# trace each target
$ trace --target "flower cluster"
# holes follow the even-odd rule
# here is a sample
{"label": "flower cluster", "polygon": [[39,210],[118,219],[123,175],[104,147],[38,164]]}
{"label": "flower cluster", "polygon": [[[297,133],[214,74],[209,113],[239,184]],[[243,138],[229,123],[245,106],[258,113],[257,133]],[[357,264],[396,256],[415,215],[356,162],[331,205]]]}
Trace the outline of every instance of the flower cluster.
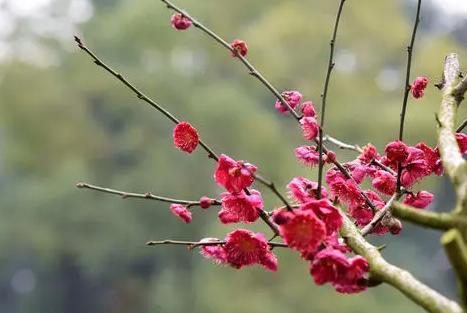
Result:
{"label": "flower cluster", "polygon": [[[201,248],[201,253],[206,257],[211,259],[218,264],[228,264],[235,268],[239,269],[245,266],[259,264],[271,271],[276,271],[278,264],[276,256],[272,252],[266,238],[260,233],[255,233],[251,231],[242,229],[237,229],[227,235],[225,239],[225,244],[212,246],[206,245]],[[218,241],[218,239],[212,238],[205,238],[201,242],[207,242]]]}
{"label": "flower cluster", "polygon": [[317,284],[332,283],[337,291],[345,293],[359,292],[366,289],[366,275],[368,268],[366,260],[360,257],[354,257],[350,259],[345,254],[351,251],[347,246],[339,241],[338,232],[343,223],[343,219],[338,209],[326,198],[316,200],[316,192],[312,191],[316,183],[309,181],[302,177],[296,177],[288,186],[294,198],[301,203],[297,210],[289,211],[282,208],[275,211],[273,217],[275,223],[279,225],[280,234],[289,247],[300,252],[302,257],[310,263],[310,272]]}
{"label": "flower cluster", "polygon": [[[292,113],[299,122],[304,139],[317,143],[301,145],[294,150],[295,157],[306,167],[317,167],[321,161],[330,165],[325,174],[326,188],[305,177],[295,177],[287,184],[288,194],[293,204],[289,205],[283,198],[285,206],[275,209],[270,213],[263,211],[264,205],[260,191],[251,188],[256,178],[257,167],[245,161],[237,160],[223,154],[219,156],[214,174],[214,181],[226,190],[219,195],[219,200],[203,197],[199,201],[188,205],[172,204],[170,210],[188,224],[192,218],[189,208],[196,206],[206,209],[214,205],[221,205],[218,217],[222,224],[241,223],[253,223],[262,217],[282,239],[284,245],[299,252],[302,258],[309,263],[310,274],[317,285],[329,283],[340,293],[355,293],[367,289],[369,265],[365,258],[354,254],[339,235],[339,231],[343,225],[343,214],[349,215],[360,229],[370,224],[372,234],[381,235],[389,233],[398,234],[402,229],[401,222],[387,213],[381,220],[375,219],[375,215],[384,208],[389,208],[389,197],[402,201],[407,205],[420,209],[428,207],[435,197],[428,191],[412,191],[415,184],[428,175],[443,175],[443,169],[439,149],[422,142],[412,146],[398,140],[388,143],[381,155],[371,143],[361,149],[356,147],[360,154],[353,160],[343,163],[337,162],[335,152],[319,148],[317,137],[320,133],[316,110],[312,101],[303,101],[303,96],[298,90],[285,90],[275,102],[275,109],[281,113]],[[278,260],[271,250],[272,242],[267,240],[262,234],[243,229],[236,229],[227,235],[223,241],[215,238],[205,238],[198,243],[204,256],[219,264],[226,264],[238,269],[251,265],[258,264],[271,271],[277,271]],[[187,122],[179,122],[173,132],[174,145],[184,152],[191,153],[196,149],[200,141],[197,130]],[[428,78],[420,76],[408,87],[414,98],[422,98],[428,83]],[[246,57],[249,48],[244,40],[236,39],[227,47],[233,57]],[[194,22],[181,14],[175,14],[171,20],[173,27],[179,30],[188,29]],[[467,153],[467,135],[458,132],[456,137],[461,153]]]}

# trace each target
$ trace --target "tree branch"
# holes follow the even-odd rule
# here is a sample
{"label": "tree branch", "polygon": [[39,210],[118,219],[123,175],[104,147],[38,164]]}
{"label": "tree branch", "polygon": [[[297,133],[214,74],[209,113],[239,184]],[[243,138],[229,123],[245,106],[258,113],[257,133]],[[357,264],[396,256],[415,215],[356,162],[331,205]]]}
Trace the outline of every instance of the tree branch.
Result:
{"label": "tree branch", "polygon": [[441,242],[445,249],[447,255],[457,275],[459,284],[459,293],[464,305],[467,306],[467,249],[464,241],[460,232],[456,229],[451,229],[442,235]]}
{"label": "tree branch", "polygon": [[[299,121],[300,117],[275,87],[243,56],[237,53],[236,54],[236,58],[238,58],[248,70],[250,75],[256,78],[270,91],[276,96],[279,100],[291,113],[296,120]],[[186,12],[167,0],[160,0],[170,9],[176,12],[181,14],[190,20],[193,24],[196,27],[205,33],[228,50],[233,53],[236,51],[231,47],[229,43],[213,31],[201,23],[193,17]]]}
{"label": "tree branch", "polygon": [[[161,0],[168,8],[173,10],[176,12],[181,14],[192,21],[193,25],[199,29],[204,32],[225,48],[234,53],[234,51],[227,42],[218,35],[213,31],[201,23],[190,15],[185,11],[179,8],[169,1],[167,0]],[[236,55],[249,70],[251,75],[259,79],[261,83],[265,86],[280,100],[282,104],[286,106],[293,115],[295,119],[299,122],[300,118],[278,91],[252,64],[250,64],[248,60],[240,55]],[[346,177],[353,180],[351,176],[342,164],[335,160],[333,163]],[[376,208],[369,198],[362,192],[360,192],[368,205],[376,212]],[[322,152],[326,153],[328,151],[324,145],[322,145]],[[319,144],[319,140],[315,139],[315,143]],[[268,187],[274,192],[270,186]],[[285,205],[288,207],[290,205]]]}
{"label": "tree branch", "polygon": [[[464,99],[464,95],[467,91],[467,76],[465,76],[458,84],[455,88],[454,87],[453,93],[456,97],[459,104]],[[465,124],[465,121],[464,122]]]}
{"label": "tree branch", "polygon": [[[420,20],[421,2],[423,1],[418,0],[417,7],[416,15],[413,29],[410,43],[407,49],[407,63],[405,85],[403,103],[400,115],[399,140],[403,141],[404,128],[406,111],[408,100],[409,93],[411,88],[410,81],[411,70],[412,58],[414,47],[415,40],[418,27]],[[397,181],[397,192],[400,193],[401,189],[401,182],[402,166],[399,162],[398,166]]]}
{"label": "tree branch", "polygon": [[337,36],[337,33],[342,12],[345,0],[341,0],[339,6],[334,26],[333,34],[330,43],[330,51],[326,76],[322,96],[321,115],[319,133],[319,141],[318,145],[319,157],[318,179],[317,196],[319,198],[321,197],[321,193],[323,174],[323,169],[324,165],[323,158],[323,137],[325,117],[326,104],[329,85],[331,74],[333,69],[335,65],[334,60],[334,53]]}
{"label": "tree branch", "polygon": [[378,224],[384,218],[386,214],[390,209],[393,203],[399,195],[396,192],[388,201],[384,206],[384,207],[377,211],[373,218],[361,231],[362,236],[365,236],[369,234]]}
{"label": "tree branch", "polygon": [[391,213],[396,217],[401,219],[423,227],[441,230],[448,230],[455,227],[463,228],[467,229],[467,217],[450,213],[438,213],[429,211],[422,209],[416,208],[403,204],[399,202],[393,202],[391,209]]}
{"label": "tree branch", "polygon": [[358,229],[344,213],[344,224],[341,230],[341,235],[345,238],[348,245],[352,248],[354,252],[366,258],[370,266],[370,274],[375,280],[384,282],[392,286],[397,289],[417,304],[424,308],[427,311],[431,313],[463,313],[462,308],[455,302],[448,299],[419,281],[408,272],[389,263],[383,258],[377,248],[372,245],[365,240]]}
{"label": "tree branch", "polygon": [[[360,153],[364,152],[363,151],[363,149],[359,146],[355,144],[349,144],[339,140],[329,135],[325,135],[323,139],[323,141],[327,141],[337,146],[341,149],[351,150]],[[393,170],[390,167],[386,166],[379,161],[377,160],[373,160],[373,163],[382,169],[394,175],[398,174]]]}
{"label": "tree branch", "polygon": [[[120,81],[137,95],[138,98],[146,102],[156,109],[174,123],[177,124],[181,122],[168,111],[144,94],[120,74],[107,65],[95,54],[87,47],[85,46],[83,42],[79,37],[75,36],[75,40],[79,48],[88,54],[93,60],[95,64],[105,69],[109,73]],[[278,191],[275,187],[273,183],[263,179],[258,181],[262,183],[267,187],[280,198],[286,207],[290,208],[290,204],[286,200]],[[271,221],[266,213],[261,208],[259,211],[260,217],[273,231],[276,236],[280,233],[276,225]],[[201,139],[199,142],[203,149],[207,152],[209,157],[216,161],[220,160],[219,159],[216,153],[204,142]],[[247,194],[248,190],[246,190]]]}
{"label": "tree branch", "polygon": [[461,101],[460,92],[461,89],[457,89],[459,85],[464,86],[457,83],[460,72],[460,66],[457,54],[453,53],[446,57],[445,61],[443,74],[445,83],[443,90],[442,100],[438,117],[439,122],[438,133],[438,144],[440,153],[444,168],[454,186],[457,197],[457,203],[455,211],[467,215],[467,165],[460,151],[455,134],[455,128],[457,109]]}
{"label": "tree branch", "polygon": [[[157,201],[184,205],[189,206],[199,206],[201,202],[196,201],[183,200],[157,196],[149,192],[143,194],[141,193],[136,193],[121,191],[113,189],[107,188],[85,183],[78,183],[76,186],[79,188],[88,189],[97,191],[121,196],[123,199],[130,198],[137,198]],[[211,205],[221,205],[221,202],[213,198]]]}
{"label": "tree branch", "polygon": [[[132,91],[136,94],[137,98],[144,101],[154,108],[160,112],[171,121],[175,124],[179,124],[180,120],[178,119],[172,114],[167,110],[158,104],[158,103],[147,96],[141,91],[131,83],[121,74],[117,72],[105,63],[87,47],[85,46],[83,42],[79,37],[75,36],[74,38],[79,48],[90,56],[93,60],[96,65],[101,67],[121,82]],[[203,149],[207,152],[209,157],[217,161],[218,161],[218,156],[207,144],[200,140],[199,142]]]}
{"label": "tree branch", "polygon": [[[218,240],[219,241],[208,241],[204,242],[200,241],[199,242],[187,241],[165,240],[161,240],[163,241],[149,241],[145,244],[149,246],[164,245],[181,245],[188,246],[189,250],[200,246],[206,246],[223,245],[227,242]],[[279,247],[288,248],[288,246],[284,243],[272,242],[268,242],[268,244],[272,247]]]}
{"label": "tree branch", "polygon": [[456,130],[456,134],[457,133],[463,132],[462,131],[467,125],[467,119],[465,119],[458,127]]}

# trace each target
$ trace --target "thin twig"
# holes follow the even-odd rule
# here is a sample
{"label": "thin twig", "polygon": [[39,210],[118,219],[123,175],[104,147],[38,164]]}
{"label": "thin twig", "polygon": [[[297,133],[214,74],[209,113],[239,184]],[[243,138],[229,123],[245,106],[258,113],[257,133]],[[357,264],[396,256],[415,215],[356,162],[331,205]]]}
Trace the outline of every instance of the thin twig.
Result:
{"label": "thin twig", "polygon": [[[164,245],[182,245],[187,246],[191,249],[201,246],[208,246],[223,245],[227,242],[225,241],[207,241],[205,242],[201,241],[197,242],[189,241],[164,240],[160,241],[149,241],[145,244],[149,246]],[[268,242],[268,244],[272,247],[282,247],[286,248],[288,247],[285,243],[273,242]]]}
{"label": "thin twig", "polygon": [[318,182],[317,193],[317,197],[320,198],[321,197],[321,193],[323,174],[323,169],[324,165],[323,158],[323,137],[325,117],[326,103],[329,85],[331,74],[333,69],[335,65],[334,60],[334,55],[335,45],[337,37],[337,33],[340,20],[345,0],[341,0],[339,6],[335,22],[332,38],[330,42],[330,52],[327,71],[322,98],[321,115],[319,133],[319,142],[318,146],[319,156]]}
{"label": "thin twig", "polygon": [[194,18],[186,12],[167,0],[160,0],[170,9],[181,14],[192,22],[193,25],[205,33],[228,50],[233,53],[235,53],[236,57],[241,61],[248,70],[250,75],[256,78],[269,90],[276,96],[279,100],[291,113],[296,120],[299,121],[300,117],[280,93],[260,72],[244,57],[236,52],[230,45],[227,41],[222,38],[212,30],[207,27]]}
{"label": "thin twig", "polygon": [[[189,206],[199,206],[201,201],[195,201],[175,199],[161,196],[157,196],[149,192],[145,193],[136,193],[128,192],[107,188],[85,183],[78,183],[76,186],[80,188],[88,189],[97,191],[121,196],[123,199],[130,198],[136,198],[152,200],[163,202],[186,205]],[[215,199],[212,199],[211,205],[221,205],[221,202]]]}
{"label": "thin twig", "polygon": [[264,185],[269,187],[272,192],[281,200],[287,209],[287,210],[291,211],[293,210],[291,205],[290,205],[286,199],[277,189],[274,183],[274,182],[268,180],[259,175],[255,175],[255,178]]}
{"label": "thin twig", "polygon": [[[88,54],[93,60],[95,64],[103,68],[112,75],[119,80],[126,86],[136,94],[138,98],[146,102],[156,109],[174,123],[177,124],[180,122],[176,117],[153,100],[144,94],[120,74],[107,65],[94,54],[89,48],[85,46],[83,42],[79,37],[75,36],[75,40],[79,48]],[[277,235],[280,233],[276,225],[272,222],[270,220],[266,213],[262,210],[260,210],[260,217],[273,231]],[[205,151],[207,152],[209,157],[216,161],[220,160],[219,159],[216,153],[204,142],[200,139],[200,144]],[[278,191],[274,186],[274,184],[270,183],[266,184],[264,180],[258,180],[262,183],[267,187],[273,191],[276,195],[280,193]],[[280,198],[287,207],[291,207],[290,206],[284,197],[280,195]]]}
{"label": "thin twig", "polygon": [[[237,54],[237,56],[248,69],[250,74],[258,78],[264,86],[274,94],[274,96],[278,98],[284,106],[286,106],[293,115],[295,119],[299,122],[301,117],[291,108],[289,104],[282,96],[274,86],[245,58]],[[179,8],[167,0],[160,0],[169,8],[189,19],[193,24],[197,28],[204,32],[225,48],[232,52],[236,51],[223,39],[213,31],[198,21],[185,11]],[[342,164],[336,160],[332,162],[346,177],[353,180],[351,176]],[[374,210],[376,210],[375,206],[367,196],[362,192],[360,192],[368,205]],[[327,148],[322,144],[322,152],[327,153]],[[319,140],[315,139],[315,143],[319,144]],[[275,191],[271,189],[273,192]]]}
{"label": "thin twig", "polygon": [[373,218],[370,223],[367,224],[361,231],[362,236],[366,236],[368,234],[380,223],[390,209],[394,201],[397,199],[398,193],[395,193],[388,201],[383,208],[376,212]]}
{"label": "thin twig", "polygon": [[[136,94],[137,98],[144,101],[160,112],[175,124],[179,124],[180,120],[178,119],[172,114],[167,110],[161,106],[156,102],[147,96],[126,79],[123,75],[117,72],[105,63],[87,47],[85,46],[83,42],[79,37],[75,36],[74,38],[79,48],[88,54],[93,60],[96,65],[101,67],[120,81],[131,90]],[[200,144],[205,151],[207,152],[209,157],[217,161],[218,161],[218,157],[216,153],[204,142],[200,140]]]}
{"label": "thin twig", "polygon": [[[413,29],[409,46],[407,48],[407,64],[404,95],[402,107],[400,115],[399,140],[403,142],[404,128],[406,111],[408,100],[409,93],[411,89],[410,81],[412,58],[414,48],[414,44],[419,23],[420,22],[421,0],[418,0],[415,21]],[[397,192],[401,192],[401,183],[402,165],[398,163],[397,184]]]}
{"label": "thin twig", "polygon": [[457,133],[463,132],[462,131],[467,125],[467,119],[465,119],[458,127],[456,130],[456,134]]}
{"label": "thin twig", "polygon": [[467,91],[467,75],[463,77],[463,78],[454,88],[453,93],[459,103],[464,99],[464,95]]}
{"label": "thin twig", "polygon": [[[341,149],[344,149],[354,151],[361,153],[363,152],[363,149],[359,146],[355,144],[356,145],[349,144],[341,141],[331,136],[327,135],[326,134],[323,138],[324,143],[325,142],[327,141],[337,146]],[[396,172],[389,167],[381,163],[381,162],[377,160],[373,160],[372,163],[373,163],[382,169],[396,176]]]}

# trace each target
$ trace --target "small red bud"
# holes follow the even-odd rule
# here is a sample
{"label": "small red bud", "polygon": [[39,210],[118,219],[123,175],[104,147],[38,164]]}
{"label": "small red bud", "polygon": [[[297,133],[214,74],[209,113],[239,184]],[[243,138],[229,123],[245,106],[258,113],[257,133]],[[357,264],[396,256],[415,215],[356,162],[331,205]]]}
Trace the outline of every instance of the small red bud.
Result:
{"label": "small red bud", "polygon": [[273,217],[273,221],[278,225],[282,225],[288,222],[289,218],[288,213],[282,210],[280,210],[275,213],[274,213]]}
{"label": "small red bud", "polygon": [[247,44],[242,40],[236,39],[230,44],[231,48],[235,51],[232,51],[232,56],[235,57],[239,55],[239,54],[244,57],[247,55],[248,49]]}
{"label": "small red bud", "polygon": [[206,196],[204,196],[200,198],[200,207],[203,209],[208,209],[212,204],[212,199]]}
{"label": "small red bud", "polygon": [[171,23],[174,28],[178,30],[185,30],[187,29],[192,25],[192,21],[190,19],[183,15],[179,13],[175,13],[171,18]]}
{"label": "small red bud", "polygon": [[330,151],[327,152],[326,158],[326,162],[331,163],[335,162],[336,160],[336,154],[335,152],[330,150]]}

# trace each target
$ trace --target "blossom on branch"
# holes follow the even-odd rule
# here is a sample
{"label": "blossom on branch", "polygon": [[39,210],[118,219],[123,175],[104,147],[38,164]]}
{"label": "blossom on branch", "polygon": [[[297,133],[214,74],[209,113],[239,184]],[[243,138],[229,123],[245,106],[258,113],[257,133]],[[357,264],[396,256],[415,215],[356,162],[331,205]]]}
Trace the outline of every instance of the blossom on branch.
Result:
{"label": "blossom on branch", "polygon": [[343,224],[343,219],[338,209],[334,206],[331,203],[328,199],[321,199],[319,200],[312,200],[302,205],[300,209],[304,211],[310,210],[314,212],[317,217],[322,221],[323,221],[326,227],[326,231],[328,236],[334,234],[336,234]]}
{"label": "blossom on branch", "polygon": [[319,127],[318,123],[314,117],[308,117],[306,116],[302,118],[301,117],[300,122],[303,133],[304,138],[308,140],[314,140],[317,136],[319,132]]}
{"label": "blossom on branch", "polygon": [[427,207],[433,200],[434,196],[432,193],[425,191],[420,191],[415,194],[408,194],[403,203],[413,207],[423,209]]}
{"label": "blossom on branch", "polygon": [[[318,186],[317,182],[315,182],[303,177],[296,177],[291,180],[287,186],[289,190],[290,197],[300,203],[306,203],[314,199],[317,199],[317,192]],[[327,194],[326,189],[323,187],[321,190],[321,198],[326,198]]]}
{"label": "blossom on branch", "polygon": [[233,50],[231,54],[232,54],[232,57],[236,57],[239,55],[243,56],[244,57],[247,55],[248,49],[246,42],[242,40],[236,39],[230,45]]}
{"label": "blossom on branch", "polygon": [[373,162],[374,160],[378,160],[381,156],[378,153],[375,147],[370,143],[367,144],[367,145],[363,147],[363,151],[361,153],[358,158],[362,163],[369,164]]}
{"label": "blossom on branch", "polygon": [[[298,105],[302,99],[303,97],[301,93],[295,90],[290,90],[292,91],[285,91],[281,93],[282,96],[285,101],[289,104],[292,109],[295,109]],[[288,108],[278,99],[275,103],[275,107],[279,112],[284,113],[288,112]]]}
{"label": "blossom on branch", "polygon": [[456,139],[459,146],[459,148],[461,152],[461,154],[466,154],[467,152],[467,134],[461,133],[456,133]]}
{"label": "blossom on branch", "polygon": [[188,210],[186,206],[179,204],[171,204],[170,207],[171,212],[182,220],[186,223],[190,223],[192,220],[192,215],[190,211]]}
{"label": "blossom on branch", "polygon": [[175,13],[177,14],[172,15],[171,19],[171,23],[173,27],[177,30],[185,30],[192,26],[192,21],[187,17],[179,13]]}
{"label": "blossom on branch", "polygon": [[385,146],[385,150],[386,156],[390,166],[394,168],[397,168],[397,164],[400,163],[404,162],[407,158],[409,154],[408,150],[408,146],[404,143],[400,141],[394,141]]}
{"label": "blossom on branch", "polygon": [[226,260],[232,267],[240,269],[241,267],[255,264],[259,264],[271,271],[277,271],[277,258],[272,252],[266,239],[263,234],[241,229],[237,229],[227,235],[225,239],[226,243],[223,247],[226,255]]}
{"label": "blossom on branch", "polygon": [[207,209],[212,205],[213,201],[214,200],[206,196],[202,196],[204,197],[201,197],[199,203],[200,201],[200,207],[203,209]]}
{"label": "blossom on branch", "polygon": [[199,143],[199,136],[197,130],[191,125],[187,122],[181,122],[176,125],[173,131],[173,135],[174,145],[181,150],[188,153],[192,153],[195,150]]}
{"label": "blossom on branch", "polygon": [[315,109],[312,101],[306,101],[302,103],[300,108],[303,115],[304,116],[311,117],[315,117],[316,115],[316,111]]}
{"label": "blossom on branch", "polygon": [[237,161],[223,154],[219,158],[216,170],[214,176],[216,183],[224,187],[228,191],[232,193],[237,193],[244,189],[252,185],[255,179],[253,174],[257,171],[257,167],[251,164],[245,162],[241,160]]}
{"label": "blossom on branch", "polygon": [[363,291],[367,288],[365,276],[369,269],[368,262],[362,256],[356,256],[349,260],[341,251],[334,249],[324,249],[318,253],[310,264],[310,272],[316,284],[321,285],[326,283],[330,283],[335,287],[336,291],[343,293],[354,293]]}
{"label": "blossom on branch", "polygon": [[372,186],[380,192],[387,195],[393,195],[396,190],[396,177],[390,173],[386,171],[382,170],[380,170],[375,173],[375,177],[372,182]]}
{"label": "blossom on branch", "polygon": [[403,187],[409,188],[415,183],[425,176],[429,175],[430,169],[427,164],[425,160],[425,155],[422,150],[413,147],[409,147],[408,150],[409,153],[407,159],[402,163],[403,169],[401,176],[401,182]]}
{"label": "blossom on branch", "polygon": [[295,157],[305,165],[310,167],[317,166],[319,163],[319,152],[316,146],[307,146],[303,145],[305,146],[300,146],[295,149]]}
{"label": "blossom on branch", "polygon": [[259,214],[258,210],[263,208],[263,201],[260,192],[259,192],[254,189],[250,190],[250,195],[247,195],[243,190],[238,193],[232,193],[226,192],[221,194],[222,209],[218,215],[221,222],[225,224],[242,222],[246,223],[250,223],[254,222],[259,218]]}
{"label": "blossom on branch", "polygon": [[422,150],[424,154],[424,158],[427,165],[430,173],[433,173],[439,176],[443,174],[443,167],[438,148],[434,148],[434,149],[430,147],[423,142],[419,143],[415,146],[418,149]]}
{"label": "blossom on branch", "polygon": [[413,97],[417,99],[423,97],[424,93],[425,90],[429,82],[427,77],[421,76],[422,77],[417,77],[414,82],[411,86],[411,90]]}

